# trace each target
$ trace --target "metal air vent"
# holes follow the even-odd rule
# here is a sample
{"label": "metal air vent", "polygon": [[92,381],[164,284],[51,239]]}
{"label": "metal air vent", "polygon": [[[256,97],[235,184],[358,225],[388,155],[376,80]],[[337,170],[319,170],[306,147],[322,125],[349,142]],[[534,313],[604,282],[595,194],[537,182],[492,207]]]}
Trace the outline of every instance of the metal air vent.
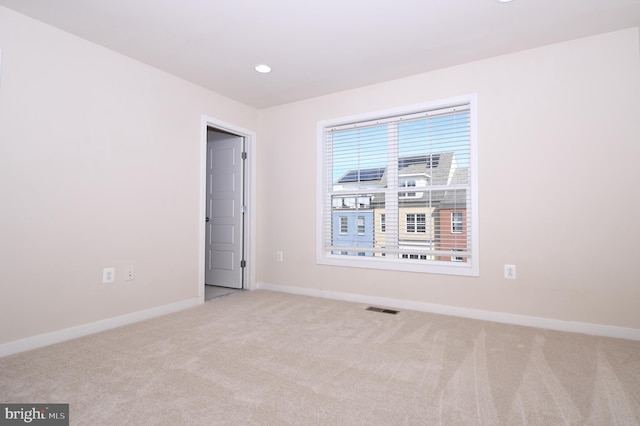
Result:
{"label": "metal air vent", "polygon": [[376,307],[369,306],[371,307],[366,308],[366,310],[376,312],[389,314],[396,315],[400,311]]}

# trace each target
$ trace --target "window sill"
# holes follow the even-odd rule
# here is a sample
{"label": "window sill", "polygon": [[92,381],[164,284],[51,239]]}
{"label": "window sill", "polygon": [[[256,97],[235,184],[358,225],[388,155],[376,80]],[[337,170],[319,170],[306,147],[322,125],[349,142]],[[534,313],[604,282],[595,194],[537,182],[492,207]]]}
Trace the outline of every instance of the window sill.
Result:
{"label": "window sill", "polygon": [[331,266],[347,267],[406,272],[415,272],[433,274],[455,275],[462,276],[479,276],[479,271],[477,265],[465,262],[454,262],[432,261],[405,259],[394,259],[390,260],[383,257],[359,257],[340,255],[327,254],[318,256],[317,260],[317,264]]}

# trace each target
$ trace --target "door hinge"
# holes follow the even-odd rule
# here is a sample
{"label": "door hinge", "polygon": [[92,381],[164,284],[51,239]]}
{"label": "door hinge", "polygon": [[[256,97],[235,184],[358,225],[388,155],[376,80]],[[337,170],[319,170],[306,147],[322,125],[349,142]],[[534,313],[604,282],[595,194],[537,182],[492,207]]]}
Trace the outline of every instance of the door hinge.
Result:
{"label": "door hinge", "polygon": [[243,160],[246,160],[247,158],[247,152],[242,152],[242,154],[241,155]]}
{"label": "door hinge", "polygon": [[246,260],[241,260],[240,265],[241,268],[245,268],[246,266]]}

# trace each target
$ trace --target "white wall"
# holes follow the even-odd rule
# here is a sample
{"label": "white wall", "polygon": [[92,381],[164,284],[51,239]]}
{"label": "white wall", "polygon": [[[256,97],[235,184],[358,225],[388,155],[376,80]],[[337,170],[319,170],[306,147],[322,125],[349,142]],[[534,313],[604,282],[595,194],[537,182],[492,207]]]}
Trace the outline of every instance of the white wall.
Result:
{"label": "white wall", "polygon": [[[257,111],[0,6],[0,47],[2,54],[0,96],[0,344],[149,309],[196,299],[198,295],[199,264],[200,166],[201,118],[203,114],[248,129],[257,129]],[[117,267],[117,282],[107,285],[100,283],[103,267]],[[124,282],[122,274],[124,265],[134,265],[135,281]]]}
{"label": "white wall", "polygon": [[[337,292],[405,300],[550,319],[640,329],[640,274],[637,267],[640,226],[636,217],[640,207],[640,193],[635,186],[640,180],[640,60],[639,34],[636,28],[535,49],[261,111],[258,181],[258,251],[259,255],[258,280],[263,285],[287,286],[291,291]],[[458,277],[322,266],[315,264],[316,184],[316,125],[317,121],[463,95],[478,93],[479,125],[480,278]],[[503,264],[517,264],[517,280],[503,279]],[[285,262],[276,262],[276,250],[283,250]]]}

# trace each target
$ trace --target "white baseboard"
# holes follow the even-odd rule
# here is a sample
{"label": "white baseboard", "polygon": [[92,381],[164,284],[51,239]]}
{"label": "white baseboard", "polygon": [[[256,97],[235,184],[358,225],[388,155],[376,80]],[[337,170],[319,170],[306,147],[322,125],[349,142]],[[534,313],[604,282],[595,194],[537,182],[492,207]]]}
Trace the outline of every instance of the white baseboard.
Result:
{"label": "white baseboard", "polygon": [[0,345],[0,357],[2,357],[50,345],[111,329],[179,311],[199,305],[204,302],[200,297],[188,300],[132,313],[116,317],[90,323],[52,332],[25,338],[19,340],[6,343]]}
{"label": "white baseboard", "polygon": [[255,288],[259,289],[346,301],[392,308],[419,311],[501,323],[540,328],[553,330],[640,341],[640,329],[627,328],[621,327],[536,317],[482,310],[464,308],[398,299],[371,296],[323,290],[295,287],[259,282]]}

